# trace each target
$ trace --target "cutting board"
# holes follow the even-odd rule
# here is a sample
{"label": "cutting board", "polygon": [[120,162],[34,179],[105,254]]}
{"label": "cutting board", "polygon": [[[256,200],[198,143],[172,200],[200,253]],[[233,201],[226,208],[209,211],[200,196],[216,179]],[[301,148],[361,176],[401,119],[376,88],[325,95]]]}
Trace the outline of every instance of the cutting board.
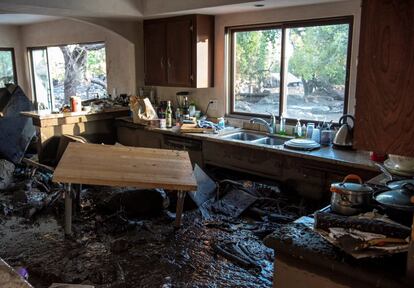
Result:
{"label": "cutting board", "polygon": [[180,132],[183,133],[200,133],[207,132],[211,132],[214,130],[211,128],[201,128],[197,127],[197,124],[193,123],[195,124],[182,124],[181,129],[180,127]]}

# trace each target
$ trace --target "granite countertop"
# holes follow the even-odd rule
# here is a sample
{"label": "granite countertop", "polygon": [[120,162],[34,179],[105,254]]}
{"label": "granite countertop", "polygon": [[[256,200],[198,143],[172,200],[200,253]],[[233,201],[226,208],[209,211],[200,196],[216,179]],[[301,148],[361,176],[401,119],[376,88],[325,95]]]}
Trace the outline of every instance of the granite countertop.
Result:
{"label": "granite countertop", "polygon": [[86,111],[74,112],[56,113],[52,113],[48,111],[24,111],[20,113],[21,115],[41,120],[48,119],[54,119],[67,117],[93,115],[98,114],[115,112],[124,111],[130,111],[129,107],[123,107],[119,106],[119,107],[116,106],[111,108],[106,108],[100,111]]}
{"label": "granite countertop", "polygon": [[218,134],[206,133],[180,133],[172,128],[164,128],[164,129],[145,126],[133,123],[132,118],[128,117],[122,117],[117,119],[118,123],[126,126],[165,134],[178,136],[221,143],[254,149],[267,151],[294,157],[302,158],[346,166],[379,172],[373,161],[370,160],[369,152],[363,151],[340,150],[329,147],[321,147],[320,149],[311,151],[303,151],[293,150],[286,148],[282,145],[269,146],[269,145],[249,143],[248,141],[237,141],[220,138],[224,134],[231,133],[241,129],[238,128]]}
{"label": "granite countertop", "polygon": [[304,224],[309,217],[302,217],[299,221],[295,221],[295,223],[279,225],[272,234],[268,235],[264,240],[265,245],[275,250],[276,259],[280,258],[281,260],[310,271],[331,278],[336,281],[344,283],[358,283],[351,287],[385,287],[390,288],[405,287],[409,287],[404,277],[406,256],[404,253],[386,257],[369,259],[362,259],[356,260],[328,242]]}

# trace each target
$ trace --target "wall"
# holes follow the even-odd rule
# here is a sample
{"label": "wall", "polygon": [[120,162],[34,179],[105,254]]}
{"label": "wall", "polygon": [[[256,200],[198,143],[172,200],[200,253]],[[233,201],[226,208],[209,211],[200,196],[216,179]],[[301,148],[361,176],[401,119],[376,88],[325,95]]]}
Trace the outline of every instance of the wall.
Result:
{"label": "wall", "polygon": [[0,47],[5,48],[14,48],[16,65],[17,77],[18,82],[25,92],[28,89],[26,76],[24,72],[24,67],[25,67],[22,55],[23,55],[23,50],[21,44],[21,36],[20,31],[21,31],[20,27],[16,26],[4,25],[0,25]]}
{"label": "wall", "polygon": [[[23,51],[27,51],[27,47],[48,46],[88,42],[99,42],[104,41],[106,45],[107,73],[108,83],[108,91],[112,92],[113,88],[117,88],[117,93],[125,93],[130,94],[136,92],[136,73],[135,68],[137,65],[135,55],[135,46],[132,42],[117,34],[107,29],[91,24],[73,20],[65,19],[54,21],[34,24],[21,26],[21,42]],[[30,79],[29,74],[30,69],[25,69],[26,79]],[[31,89],[26,89],[27,94],[31,96]],[[22,56],[27,62],[27,52]]]}
{"label": "wall", "polygon": [[293,7],[264,10],[261,9],[257,11],[251,12],[228,14],[216,16],[215,27],[215,87],[207,89],[182,89],[161,87],[157,87],[157,93],[162,99],[174,95],[176,91],[185,90],[191,91],[193,99],[204,111],[210,99],[218,99],[218,111],[209,111],[210,116],[215,117],[223,116],[226,112],[228,106],[226,94],[225,79],[226,72],[225,47],[225,27],[241,25],[267,23],[297,20],[311,19],[337,16],[354,15],[354,24],[351,60],[350,87],[350,96],[348,110],[352,115],[354,111],[355,99],[356,73],[357,55],[359,41],[360,13],[360,0],[349,1],[326,4]]}

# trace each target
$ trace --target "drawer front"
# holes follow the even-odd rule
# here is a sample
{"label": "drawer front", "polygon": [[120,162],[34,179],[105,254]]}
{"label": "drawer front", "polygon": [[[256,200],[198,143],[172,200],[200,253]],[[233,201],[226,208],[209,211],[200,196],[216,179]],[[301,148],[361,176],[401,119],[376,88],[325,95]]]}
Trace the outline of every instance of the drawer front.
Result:
{"label": "drawer front", "polygon": [[203,147],[203,154],[205,161],[211,164],[223,167],[254,172],[271,176],[278,176],[282,175],[283,161],[284,157],[269,152],[256,149],[247,148],[234,145],[210,142],[204,142]]}

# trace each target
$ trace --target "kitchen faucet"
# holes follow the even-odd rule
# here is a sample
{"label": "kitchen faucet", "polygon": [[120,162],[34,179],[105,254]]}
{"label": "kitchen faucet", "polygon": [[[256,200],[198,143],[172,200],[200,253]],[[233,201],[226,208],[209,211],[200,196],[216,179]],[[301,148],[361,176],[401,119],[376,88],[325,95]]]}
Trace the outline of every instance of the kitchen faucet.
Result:
{"label": "kitchen faucet", "polygon": [[254,123],[258,123],[262,124],[267,128],[269,133],[273,134],[276,133],[276,118],[274,113],[268,112],[271,116],[270,117],[270,122],[268,122],[262,118],[258,118],[258,117],[251,118],[249,122],[253,124]]}

